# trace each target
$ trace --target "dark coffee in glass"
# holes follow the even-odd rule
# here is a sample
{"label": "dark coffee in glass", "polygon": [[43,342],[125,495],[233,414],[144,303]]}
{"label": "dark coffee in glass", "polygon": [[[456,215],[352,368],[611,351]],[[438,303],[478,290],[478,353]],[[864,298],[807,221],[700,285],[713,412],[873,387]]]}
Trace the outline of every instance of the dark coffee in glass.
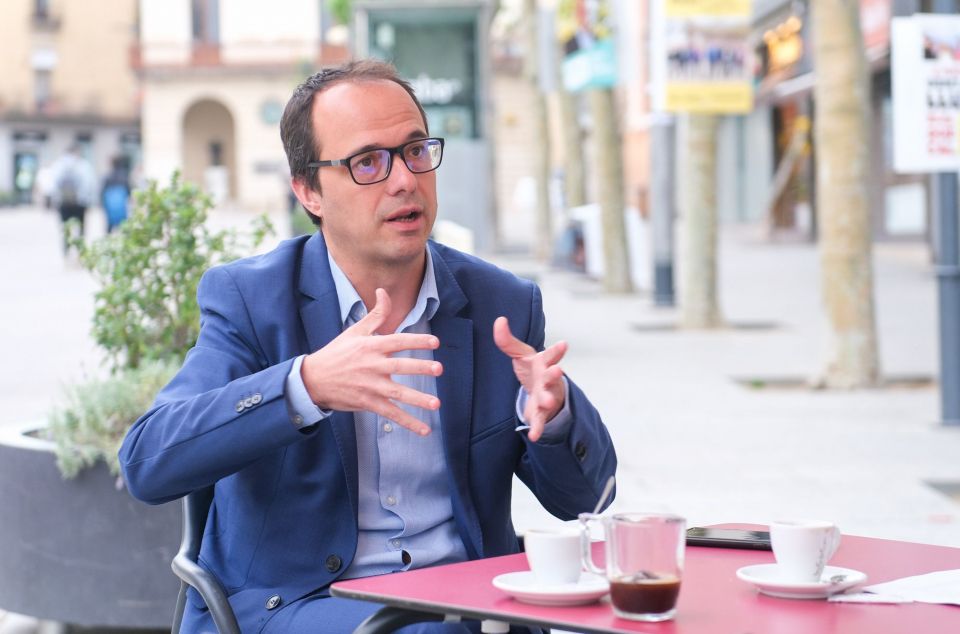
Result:
{"label": "dark coffee in glass", "polygon": [[638,614],[648,615],[649,620],[665,620],[673,615],[680,589],[680,579],[672,575],[658,577],[650,573],[640,573],[618,578],[610,582],[610,595],[613,606],[618,615],[628,618]]}

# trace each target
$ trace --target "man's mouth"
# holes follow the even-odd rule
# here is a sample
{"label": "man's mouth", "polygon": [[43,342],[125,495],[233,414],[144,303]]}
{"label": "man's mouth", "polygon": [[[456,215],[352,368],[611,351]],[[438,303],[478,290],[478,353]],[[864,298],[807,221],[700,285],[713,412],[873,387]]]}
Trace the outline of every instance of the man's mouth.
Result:
{"label": "man's mouth", "polygon": [[413,210],[406,213],[401,213],[393,216],[387,219],[387,222],[394,222],[407,223],[412,222],[419,218],[421,211]]}

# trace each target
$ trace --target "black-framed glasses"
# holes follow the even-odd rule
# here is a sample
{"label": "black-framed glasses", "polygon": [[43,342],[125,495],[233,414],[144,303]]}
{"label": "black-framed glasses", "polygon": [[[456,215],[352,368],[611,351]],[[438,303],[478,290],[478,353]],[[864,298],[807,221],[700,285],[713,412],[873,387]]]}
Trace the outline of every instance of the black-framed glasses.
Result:
{"label": "black-framed glasses", "polygon": [[393,148],[378,148],[357,153],[344,159],[336,160],[314,161],[306,165],[311,168],[331,166],[347,166],[353,181],[360,185],[374,184],[387,179],[391,173],[394,155],[399,155],[409,170],[416,174],[429,172],[437,169],[441,163],[444,144],[444,138],[426,138],[408,142]]}

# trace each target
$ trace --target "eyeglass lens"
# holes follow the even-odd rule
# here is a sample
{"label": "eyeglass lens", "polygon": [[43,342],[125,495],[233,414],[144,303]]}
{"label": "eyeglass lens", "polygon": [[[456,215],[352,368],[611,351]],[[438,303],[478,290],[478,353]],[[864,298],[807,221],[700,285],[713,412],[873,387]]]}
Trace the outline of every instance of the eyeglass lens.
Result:
{"label": "eyeglass lens", "polygon": [[[377,182],[386,178],[392,166],[392,159],[393,151],[388,149],[377,149],[351,157],[349,167],[354,179],[361,184]],[[414,173],[420,173],[429,172],[439,166],[442,155],[442,143],[436,139],[424,139],[408,143],[397,149],[408,169]]]}

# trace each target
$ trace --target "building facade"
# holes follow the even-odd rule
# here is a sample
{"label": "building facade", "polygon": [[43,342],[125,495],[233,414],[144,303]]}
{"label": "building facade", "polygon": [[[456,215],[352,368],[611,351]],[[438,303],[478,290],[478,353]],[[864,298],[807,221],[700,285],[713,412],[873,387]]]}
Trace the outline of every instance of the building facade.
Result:
{"label": "building facade", "polygon": [[122,154],[133,168],[138,164],[140,156],[138,83],[130,63],[130,54],[136,38],[137,5],[135,0],[4,0],[0,31],[0,76],[4,77],[0,85],[0,201],[26,203],[42,200],[44,193],[43,170],[70,146],[76,144],[93,164],[99,177],[108,171],[112,158]]}
{"label": "building facade", "polygon": [[332,24],[322,2],[315,0],[274,0],[268,3],[252,0],[140,0],[139,48],[135,63],[142,82],[142,128],[145,176],[163,182],[177,169],[185,179],[204,187],[218,203],[259,211],[275,211],[288,205],[289,175],[279,133],[279,123],[285,104],[296,85],[319,68],[346,59],[346,46],[323,44],[323,34]]}

